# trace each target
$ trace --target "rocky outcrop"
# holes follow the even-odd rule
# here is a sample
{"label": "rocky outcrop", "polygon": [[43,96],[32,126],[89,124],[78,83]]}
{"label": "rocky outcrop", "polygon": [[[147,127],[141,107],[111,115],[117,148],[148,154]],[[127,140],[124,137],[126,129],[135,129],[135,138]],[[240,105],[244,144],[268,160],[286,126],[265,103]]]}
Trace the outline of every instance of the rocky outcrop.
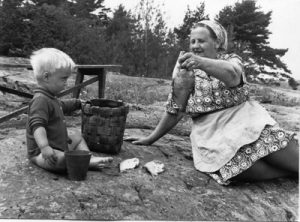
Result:
{"label": "rocky outcrop", "polygon": [[1,86],[27,93],[32,93],[32,89],[36,86],[33,74],[31,70],[29,70],[25,67],[19,67],[23,65],[26,66],[30,64],[28,59],[24,58],[23,58],[22,58],[0,57],[0,86]]}
{"label": "rocky outcrop", "polygon": [[[86,181],[76,182],[68,180],[67,175],[62,175],[50,173],[38,168],[30,163],[26,158],[25,129],[14,130],[7,128],[1,130],[0,145],[0,218],[12,219],[69,219],[92,220],[204,220],[255,221],[295,221],[298,217],[298,181],[294,179],[281,179],[265,182],[233,184],[229,186],[221,186],[204,174],[194,169],[192,158],[189,137],[169,134],[162,138],[151,146],[138,146],[124,141],[120,154],[114,156],[114,161],[110,166],[99,171],[89,171]],[[165,164],[165,172],[153,177],[143,168],[144,164],[152,160],[159,160]],[[138,168],[119,173],[118,165],[122,160],[134,157],[139,158],[140,164]],[[146,135],[150,133],[150,129],[136,129],[131,123],[131,128],[126,128],[125,135]],[[80,125],[74,123],[72,129],[79,129]],[[69,122],[80,117],[68,117]],[[99,153],[98,155],[107,156]]]}

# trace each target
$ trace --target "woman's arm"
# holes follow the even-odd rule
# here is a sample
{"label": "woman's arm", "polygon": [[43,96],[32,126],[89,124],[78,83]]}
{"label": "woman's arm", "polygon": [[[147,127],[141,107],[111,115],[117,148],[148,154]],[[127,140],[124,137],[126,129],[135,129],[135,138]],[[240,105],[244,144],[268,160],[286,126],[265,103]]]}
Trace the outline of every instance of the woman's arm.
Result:
{"label": "woman's arm", "polygon": [[200,69],[204,71],[208,74],[220,80],[225,83],[225,85],[229,87],[233,87],[239,85],[241,81],[242,71],[243,73],[242,67],[240,64],[240,60],[237,58],[232,58],[229,60],[224,60],[207,58],[195,55],[192,53],[185,53],[180,59],[179,57],[179,61],[182,67],[185,67],[189,69]]}
{"label": "woman's arm", "polygon": [[169,114],[168,112],[165,112],[162,117],[160,121],[153,132],[149,135],[149,137],[153,142],[157,140],[163,136],[167,133],[182,119],[183,115],[183,113],[179,113],[176,115]]}
{"label": "woman's arm", "polygon": [[182,119],[183,115],[183,113],[178,113],[177,115],[173,115],[166,112],[165,112],[162,117],[160,121],[156,127],[152,132],[151,134],[146,137],[136,137],[134,136],[126,138],[125,140],[130,141],[132,141],[133,144],[144,145],[150,145],[166,134],[168,132]]}

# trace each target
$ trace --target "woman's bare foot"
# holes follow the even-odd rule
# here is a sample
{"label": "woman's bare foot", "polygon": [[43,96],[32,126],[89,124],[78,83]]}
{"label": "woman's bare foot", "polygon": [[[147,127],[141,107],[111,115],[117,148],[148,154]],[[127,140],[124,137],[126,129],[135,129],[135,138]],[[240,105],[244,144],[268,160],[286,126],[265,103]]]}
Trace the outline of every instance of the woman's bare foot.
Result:
{"label": "woman's bare foot", "polygon": [[113,158],[111,157],[105,157],[91,156],[91,157],[89,165],[89,169],[95,170],[103,168],[109,164],[109,163],[113,161]]}

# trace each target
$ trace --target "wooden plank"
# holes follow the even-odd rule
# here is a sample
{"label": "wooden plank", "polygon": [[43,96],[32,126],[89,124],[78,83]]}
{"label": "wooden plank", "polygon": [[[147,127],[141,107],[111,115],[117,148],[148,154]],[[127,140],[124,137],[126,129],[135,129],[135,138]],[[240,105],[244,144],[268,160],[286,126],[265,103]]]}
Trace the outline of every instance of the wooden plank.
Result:
{"label": "wooden plank", "polygon": [[2,117],[0,117],[0,124],[4,122],[9,120],[10,119],[15,117],[21,114],[26,112],[28,108],[28,106],[24,106],[26,107],[23,107],[17,110]]}
{"label": "wooden plank", "polygon": [[[98,76],[96,76],[80,84],[65,90],[60,93],[59,93],[57,97],[61,97],[70,93],[74,91],[73,90],[84,87],[85,86],[93,83],[97,81],[98,81]],[[4,122],[21,114],[26,112],[28,108],[28,106],[26,106],[24,107],[19,109],[13,112],[2,117],[0,117],[0,124]]]}
{"label": "wooden plank", "polygon": [[[119,69],[123,66],[121,65],[113,65],[109,64],[97,65],[92,64],[82,65],[79,64],[74,66],[77,68],[114,68]],[[0,64],[0,67],[11,68],[26,68],[30,70],[32,70],[32,68],[31,64],[11,64],[3,63],[5,64]]]}
{"label": "wooden plank", "polygon": [[5,92],[16,95],[27,98],[32,98],[33,96],[32,94],[28,93],[13,89],[2,86],[0,86],[0,91]]}
{"label": "wooden plank", "polygon": [[122,65],[113,65],[109,64],[99,65],[88,64],[82,65],[78,64],[74,67],[79,68],[118,68],[118,69],[122,67]]}
{"label": "wooden plank", "polygon": [[32,70],[32,68],[31,64],[0,64],[0,67],[11,68],[26,68],[30,70]]}
{"label": "wooden plank", "polygon": [[79,74],[79,72],[84,75],[99,75],[100,73],[104,73],[103,70],[114,69],[120,71],[121,65],[76,65],[78,72]]}

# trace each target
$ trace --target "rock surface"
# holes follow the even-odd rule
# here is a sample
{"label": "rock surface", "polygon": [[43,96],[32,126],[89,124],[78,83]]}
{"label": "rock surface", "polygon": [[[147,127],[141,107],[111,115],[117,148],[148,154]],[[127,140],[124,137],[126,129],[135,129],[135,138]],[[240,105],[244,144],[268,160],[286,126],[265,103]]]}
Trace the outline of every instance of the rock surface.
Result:
{"label": "rock surface", "polygon": [[[1,128],[0,149],[0,218],[13,219],[69,219],[92,220],[223,220],[236,221],[240,220],[249,221],[294,221],[298,219],[298,181],[294,179],[281,179],[265,182],[233,184],[229,186],[221,186],[204,174],[195,170],[192,159],[191,149],[188,136],[169,134],[162,138],[151,146],[138,146],[124,141],[121,152],[113,156],[114,160],[110,167],[105,168],[100,171],[89,171],[86,181],[70,181],[66,175],[53,174],[38,168],[30,163],[26,158],[25,129]],[[147,135],[152,130],[138,128],[131,118],[140,116],[133,109],[128,118],[127,125],[131,127],[126,129],[125,135]],[[142,166],[152,160],[159,160],[165,164],[166,171],[153,178]],[[118,165],[122,160],[135,157],[139,158],[141,166],[120,174]],[[80,129],[80,116],[68,117],[71,129]],[[180,134],[186,134],[187,129]],[[103,156],[108,156],[103,154],[97,154]],[[153,128],[150,124],[148,128]]]}

